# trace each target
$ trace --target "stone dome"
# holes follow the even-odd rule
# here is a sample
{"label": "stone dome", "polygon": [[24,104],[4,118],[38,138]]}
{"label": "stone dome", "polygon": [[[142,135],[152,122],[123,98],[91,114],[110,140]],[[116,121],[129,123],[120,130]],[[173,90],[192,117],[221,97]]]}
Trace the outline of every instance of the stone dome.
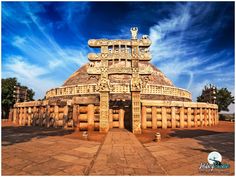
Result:
{"label": "stone dome", "polygon": [[[96,84],[99,78],[98,76],[92,76],[87,73],[87,70],[89,66],[88,62],[87,64],[84,65],[75,72],[66,80],[62,86],[80,85],[87,84]],[[174,86],[171,80],[166,77],[161,71],[152,64],[148,63],[146,63],[145,62],[145,66],[150,66],[153,70],[152,74],[148,76],[148,84],[153,84],[167,86]],[[109,76],[109,79],[111,83],[130,83],[131,77],[131,75],[121,74],[114,74]],[[119,63],[118,63],[113,67],[119,67]],[[141,79],[144,80],[145,78],[145,76],[141,76]],[[140,64],[140,65],[144,65],[144,64]]]}

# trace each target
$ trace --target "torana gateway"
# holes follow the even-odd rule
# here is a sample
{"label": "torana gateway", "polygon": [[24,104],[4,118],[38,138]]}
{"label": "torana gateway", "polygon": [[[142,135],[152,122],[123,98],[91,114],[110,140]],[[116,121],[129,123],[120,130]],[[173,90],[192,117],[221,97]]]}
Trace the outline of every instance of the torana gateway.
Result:
{"label": "torana gateway", "polygon": [[106,132],[112,128],[125,128],[130,130],[134,133],[141,133],[141,130],[149,128],[156,129],[160,128],[164,129],[169,128],[188,128],[202,126],[210,126],[218,124],[218,108],[216,104],[200,103],[192,102],[190,91],[175,87],[171,81],[158,69],[150,63],[151,57],[149,50],[151,41],[147,35],[143,35],[141,39],[137,39],[138,28],[131,28],[131,39],[125,40],[121,40],[93,39],[88,41],[89,46],[95,48],[100,48],[101,52],[97,54],[93,53],[88,54],[89,63],[83,66],[70,76],[61,87],[52,89],[46,92],[46,100],[40,101],[23,102],[14,104],[13,117],[13,121],[21,125],[35,125],[74,128],[78,130],[98,130],[101,132]]}

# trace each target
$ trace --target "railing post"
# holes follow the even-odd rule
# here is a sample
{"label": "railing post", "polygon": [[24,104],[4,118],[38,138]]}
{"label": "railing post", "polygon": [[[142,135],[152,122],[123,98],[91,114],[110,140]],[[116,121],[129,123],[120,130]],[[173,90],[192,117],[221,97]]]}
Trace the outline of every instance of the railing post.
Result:
{"label": "railing post", "polygon": [[152,106],[152,129],[157,129],[157,110],[156,106]]}
{"label": "railing post", "polygon": [[142,118],[141,123],[142,121],[141,125],[142,123],[141,127],[142,125],[142,129],[146,129],[146,106],[142,106],[142,113],[141,120]]}
{"label": "railing post", "polygon": [[175,108],[173,105],[171,108],[171,118],[172,128],[176,128],[176,117]]}
{"label": "railing post", "polygon": [[167,127],[167,120],[166,111],[166,107],[162,107],[161,110],[162,108],[162,129],[166,129]]}

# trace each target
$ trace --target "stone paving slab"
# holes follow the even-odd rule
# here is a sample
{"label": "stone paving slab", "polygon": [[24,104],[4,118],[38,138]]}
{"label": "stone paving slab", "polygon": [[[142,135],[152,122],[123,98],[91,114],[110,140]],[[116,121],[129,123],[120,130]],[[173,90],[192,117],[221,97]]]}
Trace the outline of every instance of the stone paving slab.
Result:
{"label": "stone paving slab", "polygon": [[32,139],[27,142],[19,143],[6,146],[2,146],[2,175],[86,175],[91,165],[99,147],[100,143],[75,139],[71,139],[58,136],[48,137],[40,139]]}
{"label": "stone paving slab", "polygon": [[166,174],[162,167],[158,164],[156,160],[150,152],[146,149],[143,146],[137,139],[134,134],[125,130],[119,129],[114,130],[116,131],[109,131],[99,152],[94,162],[94,164],[89,173],[89,175],[164,175]]}
{"label": "stone paving slab", "polygon": [[[222,133],[222,134],[203,136],[192,138],[175,139],[163,142],[158,143],[154,142],[143,144],[152,154],[167,173],[169,175],[234,175],[234,133]],[[225,163],[230,164],[230,169],[214,169],[212,172],[208,170],[209,171],[199,170],[199,168],[201,163],[207,163],[208,154],[213,151],[217,151],[222,155],[223,161],[221,162]]]}
{"label": "stone paving slab", "polygon": [[[29,138],[25,141],[23,136],[29,137],[30,131],[20,136],[21,141],[18,141],[16,136],[7,135],[4,131],[4,143],[2,143],[2,175],[56,175],[60,176],[77,175],[234,175],[234,133],[222,133],[214,135],[201,136],[190,138],[169,139],[168,141],[147,143],[142,145],[132,133],[121,129],[111,129],[102,144],[97,142],[80,140],[63,136],[50,136]],[[212,151],[216,151],[220,152],[223,158],[223,163],[229,163],[232,168],[225,170],[203,171],[199,171],[200,163],[207,163],[207,156]],[[9,143],[8,140],[10,141],[11,137],[15,140]]]}

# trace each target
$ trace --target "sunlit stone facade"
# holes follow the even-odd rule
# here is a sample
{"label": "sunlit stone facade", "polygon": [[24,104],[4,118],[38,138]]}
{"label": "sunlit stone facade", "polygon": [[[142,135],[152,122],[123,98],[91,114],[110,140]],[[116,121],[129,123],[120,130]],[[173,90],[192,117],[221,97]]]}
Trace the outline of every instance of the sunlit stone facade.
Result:
{"label": "sunlit stone facade", "polygon": [[138,28],[131,28],[131,39],[126,40],[114,39],[116,40],[100,39],[93,39],[88,41],[88,45],[93,48],[99,48],[101,53],[92,53],[88,54],[89,63],[83,66],[70,76],[60,88],[53,88],[46,93],[46,99],[43,101],[37,101],[18,103],[14,104],[13,121],[21,125],[35,125],[74,128],[78,130],[97,130],[101,132],[106,132],[111,128],[125,128],[130,130],[134,133],[141,133],[142,129],[153,128],[151,129],[166,128],[186,128],[202,126],[211,126],[218,123],[218,108],[216,104],[198,103],[192,102],[191,93],[187,90],[175,87],[171,81],[158,69],[150,63],[151,55],[149,48],[152,42],[147,35],[143,35],[141,39],[137,38]]}

